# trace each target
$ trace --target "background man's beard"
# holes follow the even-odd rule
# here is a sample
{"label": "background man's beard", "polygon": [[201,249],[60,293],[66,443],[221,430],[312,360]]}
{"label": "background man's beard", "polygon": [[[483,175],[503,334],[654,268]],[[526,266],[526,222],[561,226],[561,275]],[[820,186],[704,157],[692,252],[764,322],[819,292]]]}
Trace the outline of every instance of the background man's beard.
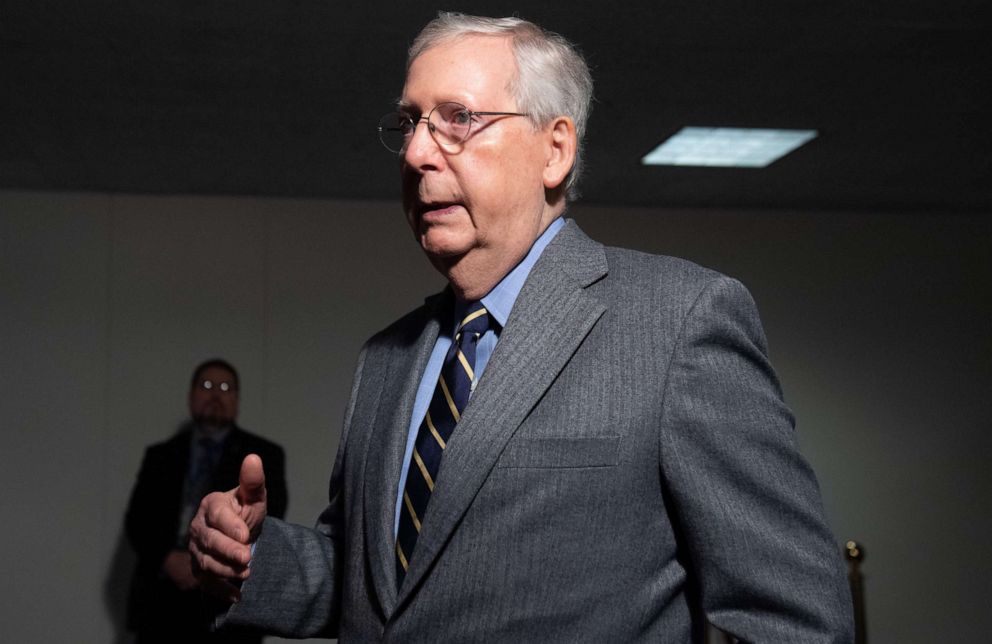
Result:
{"label": "background man's beard", "polygon": [[201,415],[193,418],[194,420],[201,429],[208,433],[215,433],[223,430],[229,427],[233,424],[233,419],[221,418],[214,415]]}

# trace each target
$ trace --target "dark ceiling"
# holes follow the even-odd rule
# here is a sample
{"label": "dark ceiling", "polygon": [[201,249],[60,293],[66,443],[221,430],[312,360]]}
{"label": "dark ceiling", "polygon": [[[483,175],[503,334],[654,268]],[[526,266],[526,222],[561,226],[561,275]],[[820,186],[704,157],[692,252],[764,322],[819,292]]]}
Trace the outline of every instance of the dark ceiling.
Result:
{"label": "dark ceiling", "polygon": [[[992,212],[992,91],[992,3],[988,0],[691,1],[640,0],[633,2],[506,3],[466,2],[444,8],[490,15],[518,14],[563,34],[582,48],[593,70],[597,96],[588,134],[588,172],[582,186],[585,202],[657,206]],[[378,144],[374,126],[401,90],[406,46],[439,6],[425,3],[292,1],[0,1],[0,188],[389,199],[397,196],[396,163]],[[814,128],[820,137],[765,169],[642,168],[638,160],[659,142],[685,125]]]}

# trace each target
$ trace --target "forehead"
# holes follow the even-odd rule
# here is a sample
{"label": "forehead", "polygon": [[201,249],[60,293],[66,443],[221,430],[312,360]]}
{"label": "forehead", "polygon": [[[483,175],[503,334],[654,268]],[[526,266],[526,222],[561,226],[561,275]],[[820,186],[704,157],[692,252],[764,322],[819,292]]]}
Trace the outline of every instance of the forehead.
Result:
{"label": "forehead", "polygon": [[477,110],[490,110],[516,108],[515,103],[508,89],[516,76],[516,64],[509,38],[500,36],[470,35],[436,45],[420,54],[410,65],[400,105],[420,108],[426,110],[441,102],[457,101]]}
{"label": "forehead", "polygon": [[216,381],[233,381],[234,377],[232,372],[220,366],[212,366],[205,369],[198,374],[197,379],[199,381],[207,380]]}

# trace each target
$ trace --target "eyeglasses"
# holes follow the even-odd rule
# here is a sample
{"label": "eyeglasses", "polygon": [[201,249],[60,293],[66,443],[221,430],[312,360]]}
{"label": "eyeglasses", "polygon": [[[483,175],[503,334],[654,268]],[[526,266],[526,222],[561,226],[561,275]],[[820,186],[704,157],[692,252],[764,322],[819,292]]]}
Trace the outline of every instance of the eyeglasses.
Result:
{"label": "eyeglasses", "polygon": [[461,104],[453,102],[443,102],[434,107],[427,116],[412,117],[408,114],[400,112],[388,113],[380,119],[378,129],[380,140],[385,147],[392,152],[399,154],[404,152],[420,121],[427,120],[428,131],[440,146],[455,146],[464,142],[471,134],[473,125],[482,122],[476,117],[489,116],[528,116],[527,114],[512,112],[474,111]]}
{"label": "eyeglasses", "polygon": [[198,383],[198,387],[206,391],[210,391],[217,390],[226,393],[236,391],[236,387],[231,383],[227,381],[223,381],[215,382],[209,379],[204,379]]}

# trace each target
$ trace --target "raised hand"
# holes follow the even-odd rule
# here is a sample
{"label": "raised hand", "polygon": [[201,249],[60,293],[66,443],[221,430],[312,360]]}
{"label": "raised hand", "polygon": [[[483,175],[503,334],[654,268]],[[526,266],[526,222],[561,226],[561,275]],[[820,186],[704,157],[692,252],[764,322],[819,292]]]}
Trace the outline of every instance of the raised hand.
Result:
{"label": "raised hand", "polygon": [[204,497],[190,526],[190,548],[193,572],[207,591],[229,601],[237,601],[240,597],[239,584],[248,577],[252,543],[256,540],[266,513],[266,498],[265,479],[262,461],[256,454],[246,456],[241,467],[238,486],[226,492],[215,492]]}

